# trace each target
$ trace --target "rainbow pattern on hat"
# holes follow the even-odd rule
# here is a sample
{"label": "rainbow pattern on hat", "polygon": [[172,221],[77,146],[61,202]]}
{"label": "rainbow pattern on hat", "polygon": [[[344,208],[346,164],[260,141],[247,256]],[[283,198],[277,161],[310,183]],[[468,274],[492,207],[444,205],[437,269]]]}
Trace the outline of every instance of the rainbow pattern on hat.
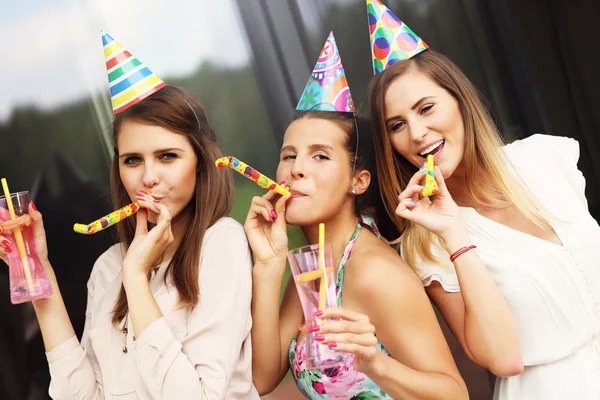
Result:
{"label": "rainbow pattern on hat", "polygon": [[106,32],[102,31],[102,39],[110,89],[112,105],[114,114],[118,114],[134,104],[140,101],[165,86],[165,83],[118,42]]}
{"label": "rainbow pattern on hat", "polygon": [[354,105],[337,45],[332,31],[328,37],[298,104],[296,109],[305,111],[312,110],[326,111],[353,112],[355,111]]}
{"label": "rainbow pattern on hat", "polygon": [[379,0],[366,0],[371,42],[372,55],[374,74],[381,72],[398,61],[409,59],[430,47],[395,15]]}

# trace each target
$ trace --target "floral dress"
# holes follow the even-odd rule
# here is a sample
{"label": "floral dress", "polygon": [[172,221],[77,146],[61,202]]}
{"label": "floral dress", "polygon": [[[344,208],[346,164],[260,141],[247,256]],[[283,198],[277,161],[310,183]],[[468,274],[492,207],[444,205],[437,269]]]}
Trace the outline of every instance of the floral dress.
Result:
{"label": "floral dress", "polygon": [[[372,381],[368,376],[355,370],[353,354],[349,357],[347,363],[330,368],[309,370],[306,366],[306,337],[297,344],[297,337],[291,341],[289,349],[289,360],[295,382],[301,393],[309,399],[354,400],[387,399],[392,399]],[[337,305],[341,308],[345,264],[350,255],[363,224],[359,223],[346,247],[338,269],[336,284]],[[368,225],[375,234],[380,237],[378,229],[371,218],[367,216],[362,216],[363,223]],[[389,356],[391,355],[378,340],[377,345],[378,350]]]}

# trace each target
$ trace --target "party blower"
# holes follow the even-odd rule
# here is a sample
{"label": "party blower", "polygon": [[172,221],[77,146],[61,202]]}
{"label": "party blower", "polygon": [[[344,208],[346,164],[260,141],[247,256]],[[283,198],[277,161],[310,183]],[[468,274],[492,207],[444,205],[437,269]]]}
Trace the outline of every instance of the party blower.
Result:
{"label": "party blower", "polygon": [[434,158],[431,154],[427,156],[426,167],[425,185],[423,186],[422,193],[423,197],[428,197],[439,194],[439,190],[438,185],[435,179],[434,166]]}
{"label": "party blower", "polygon": [[243,162],[232,156],[228,156],[217,159],[214,164],[220,168],[229,167],[234,170],[243,175],[257,184],[262,188],[272,190],[283,196],[291,194],[289,191],[261,173]]}
{"label": "party blower", "polygon": [[123,207],[87,225],[78,223],[75,223],[73,227],[74,231],[81,234],[86,234],[90,235],[103,230],[117,223],[138,212],[140,208],[139,203],[135,202]]}

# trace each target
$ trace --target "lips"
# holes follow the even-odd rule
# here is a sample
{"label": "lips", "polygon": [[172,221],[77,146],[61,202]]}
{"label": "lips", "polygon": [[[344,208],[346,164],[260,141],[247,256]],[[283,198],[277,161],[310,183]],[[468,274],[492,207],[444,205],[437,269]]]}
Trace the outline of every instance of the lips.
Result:
{"label": "lips", "polygon": [[308,195],[300,191],[296,190],[291,190],[292,197],[294,198],[307,196]]}

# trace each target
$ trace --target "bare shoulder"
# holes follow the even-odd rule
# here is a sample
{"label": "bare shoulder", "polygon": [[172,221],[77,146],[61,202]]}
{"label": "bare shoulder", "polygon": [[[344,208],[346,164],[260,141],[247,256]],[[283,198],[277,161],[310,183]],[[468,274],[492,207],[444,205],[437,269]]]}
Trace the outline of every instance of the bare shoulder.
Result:
{"label": "bare shoulder", "polygon": [[395,250],[366,229],[364,229],[357,240],[351,256],[347,263],[344,281],[345,288],[349,286],[363,293],[375,292],[382,293],[392,290],[396,292],[403,291],[411,287],[423,290],[423,286],[417,275]]}

